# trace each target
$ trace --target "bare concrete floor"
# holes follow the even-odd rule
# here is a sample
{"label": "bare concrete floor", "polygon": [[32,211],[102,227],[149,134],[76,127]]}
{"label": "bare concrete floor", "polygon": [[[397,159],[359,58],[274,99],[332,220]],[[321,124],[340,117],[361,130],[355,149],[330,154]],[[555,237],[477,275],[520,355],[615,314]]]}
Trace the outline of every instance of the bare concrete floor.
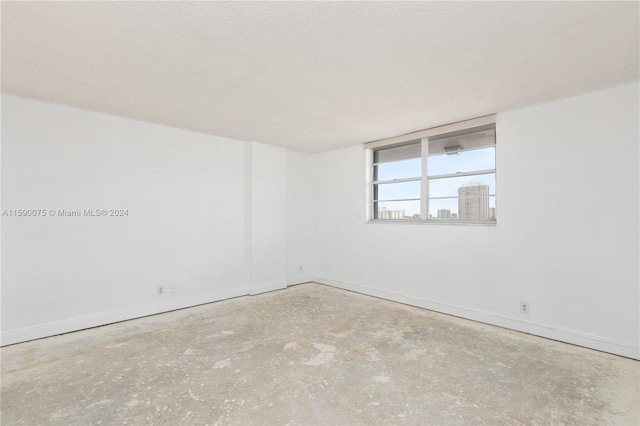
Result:
{"label": "bare concrete floor", "polygon": [[2,348],[1,421],[3,425],[182,424],[425,424],[639,424],[640,362],[314,284],[306,284],[262,295],[245,297]]}

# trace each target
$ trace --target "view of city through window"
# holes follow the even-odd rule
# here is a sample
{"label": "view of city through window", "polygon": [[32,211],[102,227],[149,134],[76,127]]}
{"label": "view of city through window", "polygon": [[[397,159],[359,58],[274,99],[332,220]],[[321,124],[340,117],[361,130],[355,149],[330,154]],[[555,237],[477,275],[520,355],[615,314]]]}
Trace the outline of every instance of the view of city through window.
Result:
{"label": "view of city through window", "polygon": [[[490,195],[490,186],[475,181],[474,183],[466,184],[458,188],[458,197],[455,199],[446,199],[432,200],[432,204],[437,205],[429,210],[429,219],[468,220],[492,220],[496,218],[495,200],[495,196]],[[420,219],[420,213],[412,213],[400,208],[395,209],[384,206],[379,206],[378,215],[378,219],[398,220],[403,219]]]}
{"label": "view of city through window", "polygon": [[[412,141],[403,145],[385,148],[374,151],[374,163],[373,203],[375,219],[386,220],[420,220],[424,218],[433,220],[456,221],[491,221],[496,219],[495,128],[491,126],[463,134],[446,135],[441,138],[429,139],[429,154],[426,158],[426,178],[422,177],[423,162],[420,141]],[[427,210],[423,216],[421,211],[422,200],[426,201]],[[428,188],[422,188],[423,182]]]}

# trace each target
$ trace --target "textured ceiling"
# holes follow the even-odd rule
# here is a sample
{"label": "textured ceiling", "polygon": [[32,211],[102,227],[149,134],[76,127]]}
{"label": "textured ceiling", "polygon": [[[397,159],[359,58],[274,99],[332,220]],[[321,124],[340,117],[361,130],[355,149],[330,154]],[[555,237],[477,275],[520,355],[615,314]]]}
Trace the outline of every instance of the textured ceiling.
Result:
{"label": "textured ceiling", "polygon": [[12,2],[2,1],[2,92],[248,141],[257,141],[309,152],[317,152],[401,134],[639,79],[639,2],[490,2]]}

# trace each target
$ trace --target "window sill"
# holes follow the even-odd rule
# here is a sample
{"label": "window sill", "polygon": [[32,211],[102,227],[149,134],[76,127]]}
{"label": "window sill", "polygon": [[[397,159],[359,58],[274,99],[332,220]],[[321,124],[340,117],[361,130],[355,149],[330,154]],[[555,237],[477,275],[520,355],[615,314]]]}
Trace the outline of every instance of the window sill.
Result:
{"label": "window sill", "polygon": [[486,221],[457,221],[435,220],[434,219],[428,220],[393,220],[389,219],[381,220],[378,219],[374,220],[369,220],[364,223],[367,224],[396,224],[419,225],[445,225],[456,226],[490,226],[494,227],[498,224],[496,220]]}

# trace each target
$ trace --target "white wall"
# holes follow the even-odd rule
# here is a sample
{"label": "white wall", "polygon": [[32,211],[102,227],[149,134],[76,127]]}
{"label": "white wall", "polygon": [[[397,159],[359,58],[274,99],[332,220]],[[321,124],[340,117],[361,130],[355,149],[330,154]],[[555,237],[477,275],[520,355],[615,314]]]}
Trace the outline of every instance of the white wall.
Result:
{"label": "white wall", "polygon": [[[308,247],[298,247],[295,240],[287,244],[287,176],[298,157],[293,153],[289,159],[285,149],[237,141],[21,98],[2,95],[2,209],[129,209],[127,217],[2,217],[2,345],[255,292],[286,286],[286,246],[291,243],[291,250],[304,252]],[[157,286],[164,285],[165,295],[157,296]]]}
{"label": "white wall", "polygon": [[[341,287],[635,358],[639,357],[640,316],[639,273],[639,88],[638,83],[500,114],[497,121],[498,221],[496,226],[365,224],[365,162],[363,149],[359,146],[320,154],[315,159],[318,173],[315,271],[319,281]],[[531,310],[528,316],[519,312],[519,301],[529,301]]]}
{"label": "white wall", "polygon": [[[80,217],[2,218],[2,344],[7,344],[249,293],[253,294],[318,277],[320,282],[636,358],[639,354],[640,315],[639,272],[639,89],[637,83],[497,115],[499,223],[495,226],[461,226],[365,224],[365,152],[358,146],[311,156],[261,144],[240,142],[11,96],[2,95],[2,209],[57,209],[128,208],[128,217]],[[530,315],[519,314],[519,301],[530,302]],[[166,295],[156,296],[157,285],[165,286]]]}
{"label": "white wall", "polygon": [[292,285],[312,281],[314,276],[315,241],[314,236],[314,229],[316,206],[315,194],[313,189],[315,185],[313,178],[314,156],[293,151],[287,151],[287,219],[286,223],[287,247],[286,254],[287,284]]}
{"label": "white wall", "polygon": [[258,143],[251,143],[251,192],[252,196],[251,207],[251,284],[250,293],[254,294],[286,287],[286,219],[287,205],[286,200],[287,154],[285,149]]}

